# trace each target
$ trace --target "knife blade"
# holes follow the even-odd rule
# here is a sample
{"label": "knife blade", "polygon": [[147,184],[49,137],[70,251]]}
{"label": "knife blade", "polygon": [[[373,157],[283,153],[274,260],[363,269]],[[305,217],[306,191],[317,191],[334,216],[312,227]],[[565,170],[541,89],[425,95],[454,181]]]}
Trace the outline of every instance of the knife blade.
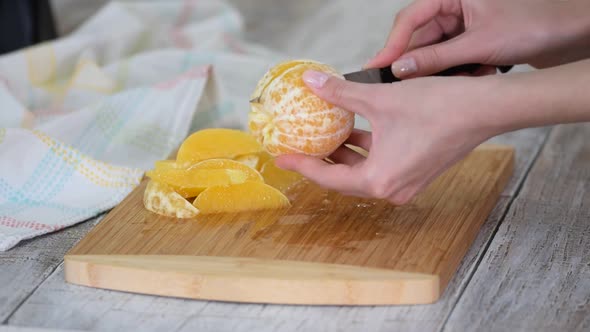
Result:
{"label": "knife blade", "polygon": [[[386,66],[388,67],[368,69],[360,71],[348,73],[343,75],[346,80],[361,83],[391,83],[401,81],[401,79],[395,76],[391,70],[391,66]],[[458,66],[449,68],[443,71],[433,74],[433,76],[450,76],[462,73],[473,73],[483,65],[477,64],[465,64]],[[499,69],[502,73],[508,72],[513,66],[500,66]]]}

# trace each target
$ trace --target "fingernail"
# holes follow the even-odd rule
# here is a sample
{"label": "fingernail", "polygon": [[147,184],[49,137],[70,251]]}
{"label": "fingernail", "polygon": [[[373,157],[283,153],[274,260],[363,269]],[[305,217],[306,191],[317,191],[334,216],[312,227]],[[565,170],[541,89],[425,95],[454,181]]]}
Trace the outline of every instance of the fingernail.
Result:
{"label": "fingernail", "polygon": [[417,70],[417,65],[414,59],[412,58],[404,58],[406,59],[401,59],[393,63],[391,67],[393,72],[395,76],[402,77],[415,73]]}
{"label": "fingernail", "polygon": [[323,72],[309,70],[305,72],[304,71],[303,77],[302,77],[305,83],[310,86],[314,88],[322,88],[326,82],[329,78],[329,75]]}

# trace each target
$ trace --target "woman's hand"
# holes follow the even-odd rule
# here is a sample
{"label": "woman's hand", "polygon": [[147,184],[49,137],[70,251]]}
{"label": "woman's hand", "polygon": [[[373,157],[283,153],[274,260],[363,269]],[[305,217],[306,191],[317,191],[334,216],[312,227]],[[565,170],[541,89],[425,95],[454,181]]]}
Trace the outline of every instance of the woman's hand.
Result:
{"label": "woman's hand", "polygon": [[277,158],[277,164],[281,167],[296,171],[322,186],[350,195],[386,199],[395,204],[404,204],[436,177],[486,139],[496,134],[495,128],[486,123],[486,111],[476,105],[484,104],[490,94],[484,78],[458,77],[443,78],[439,77],[419,78],[392,84],[361,84],[346,81],[317,72],[305,72],[304,80],[320,98],[365,117],[371,124],[372,132],[355,130],[347,142],[370,151],[367,158],[343,146],[329,157],[336,164],[330,164],[322,160],[302,155],[290,155]]}
{"label": "woman's hand", "polygon": [[587,90],[590,85],[590,59],[552,68],[531,72],[481,77],[421,77],[390,84],[363,84],[350,82],[318,72],[305,72],[303,79],[311,90],[321,98],[336,105],[365,117],[370,123],[373,132],[355,130],[347,142],[370,151],[367,158],[343,146],[329,157],[336,164],[331,164],[319,159],[302,155],[290,155],[278,157],[276,161],[279,167],[296,171],[323,187],[351,195],[386,199],[395,204],[406,203],[440,174],[485,140],[498,134],[523,128],[584,121],[590,121],[590,95]]}
{"label": "woman's hand", "polygon": [[429,75],[453,66],[469,63],[480,63],[490,65],[509,65],[527,63],[537,67],[548,67],[584,59],[590,55],[590,0],[571,0],[567,1],[541,0],[416,0],[397,14],[394,24],[384,48],[371,60],[367,63],[366,67],[382,67],[393,63],[392,68],[396,76],[405,78]]}

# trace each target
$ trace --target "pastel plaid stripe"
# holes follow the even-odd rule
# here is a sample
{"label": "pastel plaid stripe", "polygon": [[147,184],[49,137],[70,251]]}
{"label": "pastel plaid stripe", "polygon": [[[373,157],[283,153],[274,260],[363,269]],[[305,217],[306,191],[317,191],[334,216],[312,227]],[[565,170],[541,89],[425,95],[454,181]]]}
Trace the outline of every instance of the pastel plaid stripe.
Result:
{"label": "pastel plaid stripe", "polygon": [[155,160],[166,158],[182,141],[190,131],[216,126],[245,128],[249,95],[257,80],[279,56],[250,46],[238,39],[243,23],[239,13],[223,1],[186,1],[110,3],[69,36],[21,51],[0,57],[0,125],[0,250],[6,250],[23,240],[60,229],[103,213],[117,205],[139,182],[145,170],[152,167]]}

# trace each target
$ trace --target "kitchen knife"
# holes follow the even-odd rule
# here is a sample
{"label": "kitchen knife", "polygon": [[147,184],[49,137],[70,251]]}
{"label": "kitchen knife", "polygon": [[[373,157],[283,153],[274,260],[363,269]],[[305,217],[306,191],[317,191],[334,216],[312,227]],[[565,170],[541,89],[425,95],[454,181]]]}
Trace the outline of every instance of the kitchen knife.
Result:
{"label": "kitchen knife", "polygon": [[[361,83],[392,83],[402,80],[398,78],[392,73],[390,65],[386,67],[370,69],[344,74],[345,80]],[[466,64],[449,68],[431,76],[450,76],[462,73],[473,73],[483,65],[477,64]],[[509,71],[513,66],[501,66],[499,68],[500,72],[505,73]]]}
{"label": "kitchen knife", "polygon": [[[391,83],[400,81],[402,80],[395,76],[391,70],[391,66],[385,66],[387,67],[369,69],[348,73],[343,75],[346,80],[361,83]],[[462,73],[473,73],[483,65],[480,64],[466,64],[449,68],[431,76],[450,76]],[[514,66],[499,66],[498,68],[501,73],[506,73]],[[249,101],[252,102],[259,102],[259,98],[255,98]]]}

